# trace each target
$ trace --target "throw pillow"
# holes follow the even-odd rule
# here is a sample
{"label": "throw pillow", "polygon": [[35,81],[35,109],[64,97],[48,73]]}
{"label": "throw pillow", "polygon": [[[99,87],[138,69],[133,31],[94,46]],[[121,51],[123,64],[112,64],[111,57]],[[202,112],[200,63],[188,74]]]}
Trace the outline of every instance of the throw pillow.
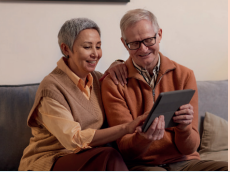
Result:
{"label": "throw pillow", "polygon": [[199,151],[201,159],[202,160],[209,160],[224,161],[228,161],[228,122],[222,118],[208,112],[206,112],[204,120],[203,131],[201,142],[200,151]]}

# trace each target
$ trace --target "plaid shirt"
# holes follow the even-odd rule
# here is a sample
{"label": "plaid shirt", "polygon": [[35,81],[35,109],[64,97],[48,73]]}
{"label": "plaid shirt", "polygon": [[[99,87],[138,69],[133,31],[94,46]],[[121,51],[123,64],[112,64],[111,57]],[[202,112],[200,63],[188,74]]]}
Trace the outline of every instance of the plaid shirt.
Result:
{"label": "plaid shirt", "polygon": [[146,69],[144,69],[139,66],[132,60],[134,66],[143,77],[145,80],[149,85],[152,89],[153,90],[155,86],[156,81],[160,66],[160,55],[157,56],[159,56],[157,65],[154,67],[153,72],[152,78],[149,73]]}

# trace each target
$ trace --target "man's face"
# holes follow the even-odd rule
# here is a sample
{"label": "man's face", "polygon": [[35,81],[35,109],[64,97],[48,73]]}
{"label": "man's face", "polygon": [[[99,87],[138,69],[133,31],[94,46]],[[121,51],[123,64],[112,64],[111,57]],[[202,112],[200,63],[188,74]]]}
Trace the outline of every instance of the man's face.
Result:
{"label": "man's face", "polygon": [[156,36],[156,42],[154,45],[146,47],[143,43],[141,43],[140,48],[136,50],[131,50],[127,47],[126,43],[128,43],[136,41],[141,41],[148,38],[153,37],[154,37],[156,33],[155,34],[154,29],[151,22],[147,20],[142,20],[127,28],[124,33],[125,39],[125,41],[122,37],[121,39],[124,45],[128,51],[131,57],[137,65],[141,66],[141,67],[151,71],[157,63],[158,59],[159,48],[159,44],[162,37],[162,31],[160,28],[157,35]]}

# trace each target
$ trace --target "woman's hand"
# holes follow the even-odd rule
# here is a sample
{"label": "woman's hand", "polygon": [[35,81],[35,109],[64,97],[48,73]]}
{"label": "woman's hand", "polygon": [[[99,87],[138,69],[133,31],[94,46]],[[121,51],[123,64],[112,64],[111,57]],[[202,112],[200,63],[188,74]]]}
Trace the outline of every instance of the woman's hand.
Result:
{"label": "woman's hand", "polygon": [[140,116],[139,116],[131,122],[127,123],[126,122],[126,126],[127,134],[131,134],[135,132],[138,126],[141,126],[147,117],[149,113],[150,112],[148,112],[144,114]]}
{"label": "woman's hand", "polygon": [[114,61],[116,62],[113,62],[110,66],[105,72],[100,80],[103,80],[109,73],[113,81],[117,86],[118,84],[118,80],[124,87],[124,84],[127,84],[126,78],[128,77],[128,74],[126,65],[122,62],[118,61]]}
{"label": "woman's hand", "polygon": [[114,141],[122,137],[127,134],[131,134],[135,132],[137,127],[143,124],[143,122],[146,118],[148,114],[146,112],[146,116],[145,114],[138,117],[134,120],[133,121],[128,123],[122,124],[107,128],[103,129],[96,130],[95,134],[92,141],[91,140],[90,146],[94,147],[95,146],[100,146],[107,143]]}

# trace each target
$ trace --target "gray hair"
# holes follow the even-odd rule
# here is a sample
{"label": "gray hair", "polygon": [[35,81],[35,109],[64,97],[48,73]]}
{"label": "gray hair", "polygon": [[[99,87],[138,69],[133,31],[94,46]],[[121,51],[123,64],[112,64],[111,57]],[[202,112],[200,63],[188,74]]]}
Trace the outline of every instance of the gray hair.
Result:
{"label": "gray hair", "polygon": [[[97,24],[93,21],[89,19],[85,18],[73,18],[75,19],[68,20],[63,24],[58,34],[58,43],[61,50],[61,44],[63,43],[67,45],[70,49],[72,52],[73,50],[73,46],[74,42],[77,38],[79,34],[82,30],[89,29],[93,29],[97,30],[100,36],[101,36],[100,29]],[[66,55],[62,52],[62,53],[64,56]]]}
{"label": "gray hair", "polygon": [[128,27],[133,25],[137,22],[141,20],[147,20],[151,22],[153,26],[155,32],[157,33],[159,29],[159,27],[156,16],[154,14],[147,10],[143,9],[135,9],[127,12],[122,18],[120,22],[120,26],[121,32],[122,37],[125,39],[124,32]]}

